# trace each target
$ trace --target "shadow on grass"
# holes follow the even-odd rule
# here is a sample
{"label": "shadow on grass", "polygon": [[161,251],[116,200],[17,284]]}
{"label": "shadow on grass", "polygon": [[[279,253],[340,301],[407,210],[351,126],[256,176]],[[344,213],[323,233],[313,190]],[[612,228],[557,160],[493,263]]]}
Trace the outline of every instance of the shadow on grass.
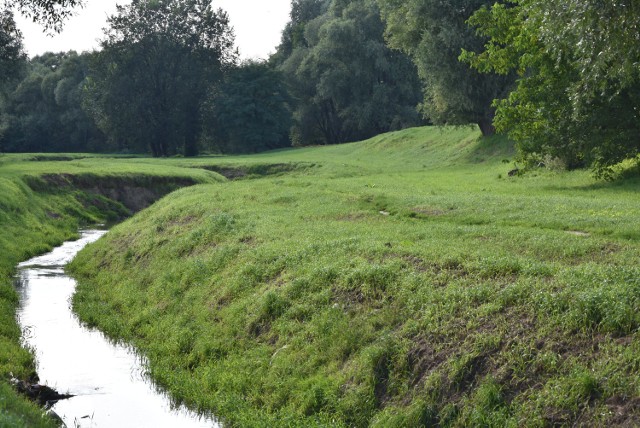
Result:
{"label": "shadow on grass", "polygon": [[493,160],[512,160],[516,153],[515,143],[503,135],[495,135],[488,137],[480,137],[477,144],[474,149],[469,152],[463,159],[470,163],[475,164]]}
{"label": "shadow on grass", "polygon": [[628,172],[621,174],[616,178],[612,180],[600,180],[591,184],[575,185],[550,185],[542,187],[544,190],[559,191],[587,191],[606,190],[614,192],[635,193],[640,193],[640,170],[634,173]]}

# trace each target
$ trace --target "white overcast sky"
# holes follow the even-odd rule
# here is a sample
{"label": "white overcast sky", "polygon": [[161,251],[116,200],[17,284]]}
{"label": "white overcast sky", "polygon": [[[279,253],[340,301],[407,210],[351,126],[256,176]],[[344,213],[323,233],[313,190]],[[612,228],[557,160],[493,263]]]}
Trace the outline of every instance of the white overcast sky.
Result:
{"label": "white overcast sky", "polygon": [[[213,7],[227,11],[236,36],[236,43],[242,58],[267,58],[269,54],[274,52],[280,41],[281,32],[289,19],[290,0],[212,0]],[[44,34],[41,27],[18,15],[16,20],[24,38],[23,42],[26,50],[31,57],[48,51],[55,52],[74,50],[79,52],[97,49],[99,45],[98,40],[102,38],[107,16],[115,13],[115,5],[129,3],[129,0],[87,0],[85,7],[76,11],[76,15],[68,20],[65,24],[63,32],[52,37]]]}

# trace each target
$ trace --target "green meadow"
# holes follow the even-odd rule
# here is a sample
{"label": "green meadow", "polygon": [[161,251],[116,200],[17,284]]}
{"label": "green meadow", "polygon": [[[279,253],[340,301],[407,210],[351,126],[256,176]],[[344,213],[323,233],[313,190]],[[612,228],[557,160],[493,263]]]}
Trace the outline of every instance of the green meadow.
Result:
{"label": "green meadow", "polygon": [[352,426],[359,427],[466,426],[631,425],[638,423],[640,294],[638,178],[607,183],[593,179],[587,171],[563,172],[541,169],[520,177],[507,177],[515,156],[509,143],[499,138],[487,140],[468,129],[419,128],[383,135],[361,143],[273,152],[256,156],[167,161],[163,164],[200,167],[225,173],[234,180],[181,189],[116,227],[104,239],[85,250],[70,267],[82,284],[73,304],[83,320],[137,346],[149,358],[151,375],[179,401],[217,416],[228,426]]}
{"label": "green meadow", "polygon": [[[33,364],[30,352],[19,349],[19,332],[11,319],[17,301],[9,283],[14,264],[73,235],[77,225],[127,218],[133,209],[111,198],[107,187],[127,183],[133,189],[163,187],[157,196],[183,186],[114,227],[105,237],[83,250],[69,268],[80,282],[73,304],[82,320],[107,332],[112,338],[132,343],[148,358],[151,377],[177,401],[217,416],[225,426],[347,427],[636,425],[640,423],[640,230],[639,177],[631,171],[614,182],[597,181],[586,171],[533,170],[522,176],[509,177],[515,155],[511,143],[501,138],[484,139],[470,128],[414,128],[351,144],[276,151],[253,156],[156,159],[92,157],[47,161],[31,155],[0,157],[0,184],[3,188],[0,248],[3,252],[1,375],[32,376]],[[38,415],[4,406],[1,415]]]}

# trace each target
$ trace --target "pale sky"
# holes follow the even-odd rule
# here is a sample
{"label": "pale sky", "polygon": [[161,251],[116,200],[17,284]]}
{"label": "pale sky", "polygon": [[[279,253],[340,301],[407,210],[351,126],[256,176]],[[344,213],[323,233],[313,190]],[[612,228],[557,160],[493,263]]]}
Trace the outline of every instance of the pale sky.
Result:
{"label": "pale sky", "polygon": [[[281,33],[289,19],[290,0],[212,0],[214,9],[221,8],[228,12],[236,37],[236,44],[240,51],[241,58],[267,58],[269,54],[275,52],[275,47],[279,44]],[[23,42],[26,50],[31,57],[48,51],[55,52],[74,50],[79,52],[97,49],[102,38],[107,16],[115,13],[115,4],[129,3],[129,0],[87,0],[84,9],[77,9],[76,15],[68,20],[65,24],[63,32],[52,37],[44,34],[41,27],[18,15],[16,19],[18,26],[23,33]]]}

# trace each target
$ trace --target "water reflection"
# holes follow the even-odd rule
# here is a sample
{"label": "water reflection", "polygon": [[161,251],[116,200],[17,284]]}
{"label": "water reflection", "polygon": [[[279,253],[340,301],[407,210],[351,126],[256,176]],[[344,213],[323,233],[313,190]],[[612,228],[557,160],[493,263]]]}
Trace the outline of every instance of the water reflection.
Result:
{"label": "water reflection", "polygon": [[85,245],[96,240],[106,232],[97,230],[83,231],[79,240],[66,243],[49,253],[20,264],[16,285],[20,298],[18,319],[24,333],[23,338],[25,345],[35,350],[39,380],[61,392],[76,395],[71,399],[59,401],[53,409],[64,421],[68,427],[219,427],[212,418],[200,416],[182,407],[175,408],[168,397],[157,390],[147,377],[144,362],[130,347],[110,342],[101,332],[83,327],[71,310],[71,297],[75,288],[75,281],[64,274],[64,267]]}

